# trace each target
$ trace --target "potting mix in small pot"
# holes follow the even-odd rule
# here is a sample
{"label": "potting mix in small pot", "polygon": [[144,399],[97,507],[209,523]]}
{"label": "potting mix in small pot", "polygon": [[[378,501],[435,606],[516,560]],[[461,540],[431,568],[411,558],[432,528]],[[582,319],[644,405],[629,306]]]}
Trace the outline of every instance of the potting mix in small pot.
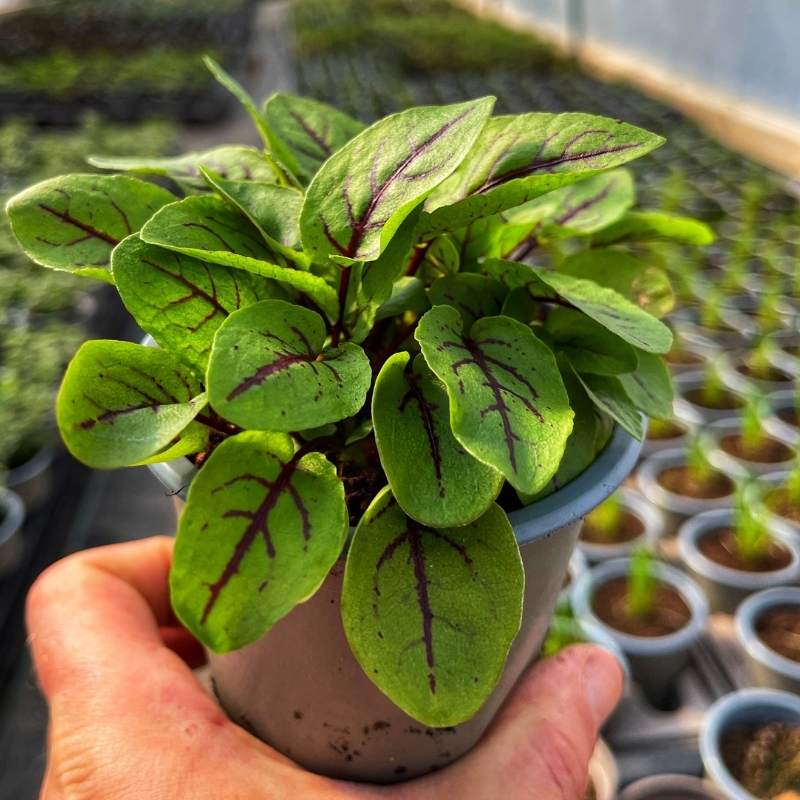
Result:
{"label": "potting mix in small pot", "polygon": [[[57,402],[57,423],[70,452],[91,467],[108,468],[187,459],[197,468],[180,519],[171,575],[172,602],[179,619],[213,652],[224,653],[250,646],[317,592],[346,553],[341,592],[341,622],[353,654],[370,680],[412,719],[438,729],[471,719],[494,690],[521,622],[525,577],[508,512],[536,503],[586,471],[606,445],[615,425],[642,440],[644,414],[667,418],[673,405],[669,374],[660,356],[672,347],[671,331],[656,317],[672,307],[667,274],[624,251],[625,244],[669,236],[670,215],[636,215],[631,175],[617,167],[660,146],[662,138],[616,120],[575,113],[492,117],[493,99],[409,109],[367,126],[328,106],[285,94],[273,95],[261,109],[212,62],[217,77],[243,101],[264,141],[264,150],[234,145],[168,159],[94,159],[96,166],[159,177],[158,184],[129,175],[68,175],[36,185],[9,201],[7,214],[24,251],[42,265],[115,284],[127,309],[158,347],[97,340],[83,344],[67,369]],[[602,605],[626,627],[657,632],[685,621],[686,607],[669,587],[645,578],[641,568]],[[573,239],[568,259],[548,258],[547,242]],[[537,267],[513,259],[532,250],[542,257]],[[567,559],[550,578],[558,591]]]}
{"label": "potting mix in small pot", "polygon": [[666,467],[656,475],[656,479],[662,488],[675,495],[700,501],[716,500],[732,496],[735,488],[734,481],[727,475],[712,465],[708,456],[710,445],[708,437],[698,433],[692,438],[685,452],[684,463]]}
{"label": "potting mix in small pot", "polygon": [[734,415],[740,411],[745,405],[745,398],[738,392],[726,384],[717,367],[712,362],[701,372],[686,372],[678,382],[679,390],[686,401],[698,411],[705,421],[718,418]]}

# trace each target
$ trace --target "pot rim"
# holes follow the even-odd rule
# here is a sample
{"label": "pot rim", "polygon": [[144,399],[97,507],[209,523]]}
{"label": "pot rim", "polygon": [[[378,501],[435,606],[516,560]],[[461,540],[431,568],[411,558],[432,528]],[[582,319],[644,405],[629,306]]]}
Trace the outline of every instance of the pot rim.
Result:
{"label": "pot rim", "polygon": [[721,565],[705,556],[696,545],[701,535],[711,529],[732,524],[733,508],[708,510],[688,519],[678,530],[678,546],[680,557],[689,569],[717,583],[738,589],[757,590],[770,587],[776,583],[792,583],[800,572],[800,550],[795,542],[796,538],[792,530],[778,519],[768,518],[770,534],[789,550],[791,557],[791,563],[782,569],[764,572],[746,572]]}
{"label": "pot rim", "polygon": [[[585,470],[566,485],[547,496],[523,508],[508,514],[518,542],[521,545],[538,540],[547,534],[576,522],[604,500],[618,487],[632,470],[637,462],[642,444],[616,424],[612,435],[605,447]],[[187,458],[181,458],[146,466],[170,493],[185,499],[188,486],[197,470]]]}
{"label": "pot rim", "polygon": [[[767,689],[745,689],[730,693],[717,700],[707,711],[700,730],[699,747],[701,756],[706,772],[721,789],[733,800],[758,800],[741,786],[730,773],[719,751],[719,740],[730,724],[741,712],[750,710],[767,712],[772,709],[775,720],[795,720],[800,723],[800,696],[783,690]],[[759,715],[763,720],[768,714]]]}
{"label": "pot rim", "polygon": [[767,646],[758,635],[755,628],[758,618],[765,611],[778,605],[793,605],[800,609],[800,587],[783,586],[771,588],[755,593],[745,600],[738,608],[735,615],[735,630],[740,643],[749,656],[770,669],[796,681],[800,681],[800,664],[784,656]]}
{"label": "pot rim", "polygon": [[[706,375],[703,369],[683,372],[673,376],[673,382],[677,391],[678,397],[682,400],[700,417],[706,419],[710,414],[719,416],[715,418],[737,418],[741,415],[744,405],[731,409],[717,409],[703,406],[695,403],[686,397],[686,392],[702,387],[705,383]],[[722,368],[719,374],[724,386],[728,391],[744,400],[744,395],[739,387],[731,385],[729,374]]]}
{"label": "pot rim", "polygon": [[572,605],[578,619],[605,630],[620,646],[626,654],[637,656],[657,656],[686,649],[692,645],[703,633],[706,627],[709,611],[707,599],[691,577],[664,562],[655,562],[656,576],[675,588],[690,608],[691,614],[689,622],[682,628],[668,635],[656,637],[644,637],[621,632],[602,621],[593,611],[591,603],[594,586],[628,574],[631,558],[621,558],[603,562],[592,569],[577,582],[571,594]]}
{"label": "pot rim", "polygon": [[5,508],[6,512],[4,519],[0,523],[0,545],[12,539],[16,533],[20,530],[24,522],[26,511],[24,504],[21,498],[12,491],[6,488],[0,487],[0,504]]}
{"label": "pot rim", "polygon": [[658,800],[658,792],[670,791],[674,792],[677,789],[683,792],[692,793],[686,795],[687,800],[724,800],[715,787],[707,781],[693,775],[665,773],[660,775],[654,775],[642,778],[628,785],[619,797],[619,800]]}
{"label": "pot rim", "polygon": [[55,457],[55,448],[46,444],[35,451],[34,455],[26,461],[11,470],[7,473],[6,480],[7,485],[12,488],[32,479],[45,472],[52,464]]}
{"label": "pot rim", "polygon": [[[709,455],[709,459],[713,466],[734,477],[746,477],[753,474],[758,474],[790,468],[794,464],[795,458],[793,453],[790,458],[782,461],[768,462],[754,461],[732,455],[721,448],[721,441],[724,436],[740,429],[741,423],[740,418],[725,418],[712,421],[706,426],[716,445]],[[789,440],[778,432],[771,430],[765,424],[767,417],[761,425],[768,437],[792,450],[795,443]]]}

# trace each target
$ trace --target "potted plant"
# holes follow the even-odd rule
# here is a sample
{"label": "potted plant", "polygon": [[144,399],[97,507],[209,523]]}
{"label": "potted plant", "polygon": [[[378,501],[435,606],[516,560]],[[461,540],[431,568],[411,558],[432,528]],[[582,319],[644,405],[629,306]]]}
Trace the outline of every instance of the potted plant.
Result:
{"label": "potted plant", "polygon": [[636,473],[636,482],[643,496],[663,513],[665,535],[673,535],[688,518],[707,510],[726,507],[730,504],[735,488],[734,480],[710,462],[708,453],[711,448],[709,438],[702,434],[695,434],[686,448],[657,452],[643,461]]}
{"label": "potted plant", "polygon": [[588,514],[581,529],[579,548],[590,563],[627,556],[636,548],[644,546],[653,549],[663,533],[663,520],[659,510],[649,503],[636,490],[621,488]]}
{"label": "potted plant", "polygon": [[701,423],[700,417],[682,399],[677,399],[673,405],[673,412],[670,417],[661,419],[649,418],[646,438],[642,450],[642,456],[645,458],[659,451],[686,447],[691,440],[696,429]]}
{"label": "potted plant", "polygon": [[701,419],[705,424],[716,420],[738,416],[745,404],[745,398],[742,393],[728,384],[715,364],[711,362],[703,371],[692,371],[680,374],[675,379],[675,387],[678,394]]}
{"label": "potted plant", "polygon": [[25,517],[25,507],[21,499],[15,494],[9,490],[0,486],[0,580],[4,577],[13,572],[18,565],[23,552],[22,529]]}
{"label": "potted plant", "polygon": [[753,592],[773,586],[792,583],[800,574],[800,552],[793,540],[793,533],[786,525],[775,519],[766,520],[760,510],[753,507],[746,489],[740,488],[737,493],[735,508],[706,511],[690,519],[680,528],[678,536],[679,552],[684,565],[704,588],[712,610],[732,613],[743,599]]}
{"label": "potted plant", "polygon": [[791,527],[800,535],[800,459],[790,471],[780,471],[761,476],[756,485],[756,501],[762,504],[767,514],[778,518]]}
{"label": "potted plant", "polygon": [[767,401],[771,412],[764,418],[764,426],[767,432],[779,439],[796,444],[800,441],[800,392],[794,389],[786,389],[768,394]]}
{"label": "potted plant", "polygon": [[749,352],[741,354],[734,354],[730,359],[730,366],[735,374],[734,381],[740,377],[744,379],[741,383],[744,388],[753,387],[763,394],[791,387],[794,380],[793,374],[781,367],[775,365],[772,353],[775,349],[775,345],[770,336],[763,336],[760,340]]}
{"label": "potted plant", "polygon": [[739,418],[719,419],[709,424],[708,429],[715,439],[716,447],[710,458],[717,466],[735,475],[755,475],[787,468],[791,465],[795,457],[795,452],[790,443],[770,434],[766,428],[764,421],[770,409],[760,395],[751,393]]}
{"label": "potted plant", "polygon": [[747,655],[749,670],[755,685],[785,690],[800,693],[800,587],[776,587],[753,594],[742,603],[737,610],[735,620],[736,633],[739,644]]}
{"label": "potted plant", "polygon": [[673,347],[665,357],[668,366],[673,375],[691,371],[696,371],[707,366],[708,362],[719,352],[719,348],[713,341],[705,339],[701,336],[692,334],[685,330],[675,335]]}
{"label": "potted plant", "polygon": [[90,466],[105,468],[159,462],[158,474],[186,492],[171,572],[172,605],[181,621],[207,646],[217,695],[232,718],[312,770],[375,782],[401,780],[454,760],[474,744],[525,666],[538,651],[584,516],[613,491],[636,462],[644,412],[667,415],[672,402],[668,372],[659,356],[671,347],[670,329],[619,291],[613,270],[598,271],[597,280],[497,257],[491,243],[514,233],[501,212],[532,202],[541,205],[534,228],[568,229],[576,213],[604,203],[617,176],[603,172],[656,148],[661,138],[620,122],[581,114],[492,117],[493,98],[406,110],[366,127],[331,107],[287,95],[273,95],[261,109],[213,63],[218,78],[245,102],[266,149],[231,147],[164,160],[94,161],[109,167],[169,177],[187,193],[183,198],[132,175],[64,176],[27,189],[7,205],[13,230],[26,252],[40,264],[116,284],[124,304],[158,347],[96,340],[83,345],[67,369],[57,402],[57,423],[70,452]]}
{"label": "potted plant", "polygon": [[729,694],[717,701],[707,712],[700,735],[700,750],[706,773],[727,797],[736,800],[791,800],[800,789],[800,772],[797,761],[797,754],[800,749],[800,697],[792,693],[766,689],[748,689]]}
{"label": "potted plant", "polygon": [[576,617],[579,621],[600,627],[613,637],[628,659],[633,677],[641,687],[650,701],[657,705],[663,702],[671,688],[673,680],[687,662],[690,648],[705,630],[708,616],[707,603],[701,591],[687,575],[667,565],[656,561],[646,549],[642,548],[631,558],[606,561],[593,568],[575,587],[572,594],[572,602]]}

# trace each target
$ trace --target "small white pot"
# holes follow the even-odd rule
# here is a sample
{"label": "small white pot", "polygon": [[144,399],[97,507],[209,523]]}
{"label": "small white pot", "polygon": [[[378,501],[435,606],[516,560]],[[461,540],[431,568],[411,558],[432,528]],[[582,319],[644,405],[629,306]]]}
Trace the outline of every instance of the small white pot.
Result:
{"label": "small white pot", "polygon": [[24,550],[24,545],[22,537],[22,528],[25,517],[25,507],[23,502],[14,492],[0,487],[0,506],[5,514],[0,522],[0,578],[13,572],[19,564]]}
{"label": "small white pot", "polygon": [[[771,413],[765,417],[763,424],[766,431],[777,438],[782,439],[795,445],[800,444],[800,429],[779,416],[779,412],[796,408],[798,404],[798,393],[800,386],[797,390],[785,389],[771,393],[767,397],[767,402],[771,409]],[[800,362],[798,362],[798,375],[800,375]]]}
{"label": "small white pot", "polygon": [[762,475],[776,471],[790,469],[794,463],[795,457],[792,447],[792,442],[771,433],[765,429],[766,433],[772,438],[789,448],[786,459],[780,461],[762,462],[745,459],[734,456],[721,448],[721,440],[727,436],[739,433],[740,429],[740,421],[736,419],[720,419],[709,424],[707,428],[716,441],[717,445],[710,455],[709,460],[714,466],[732,476],[744,478],[754,475]]}
{"label": "small white pot", "polygon": [[[780,470],[759,477],[758,482],[759,486],[764,490],[768,491],[784,484],[791,472],[787,470]],[[777,514],[770,510],[766,504],[762,503],[765,513],[770,520],[786,526],[788,530],[792,530],[795,535],[795,542],[800,544],[800,523]]]}
{"label": "small white pot", "polygon": [[[705,384],[706,378],[704,371],[694,371],[681,374],[675,377],[674,386],[678,395],[700,419],[704,425],[719,419],[736,418],[740,416],[745,404],[745,399],[741,392],[732,386],[725,386],[731,392],[742,400],[741,406],[731,409],[719,409],[703,406],[689,398],[687,394],[698,389],[702,389]],[[721,372],[721,377],[725,380],[725,373]]]}

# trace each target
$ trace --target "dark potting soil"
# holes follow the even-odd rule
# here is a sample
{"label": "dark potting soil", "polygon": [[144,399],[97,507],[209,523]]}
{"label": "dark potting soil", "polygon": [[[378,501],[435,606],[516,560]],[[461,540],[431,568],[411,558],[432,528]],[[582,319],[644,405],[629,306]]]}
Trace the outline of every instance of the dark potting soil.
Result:
{"label": "dark potting soil", "polygon": [[793,408],[785,408],[777,410],[776,414],[781,420],[795,427],[800,427],[800,417],[797,410]]}
{"label": "dark potting soil", "polygon": [[727,453],[737,458],[758,463],[778,463],[790,460],[793,455],[792,449],[784,443],[767,435],[763,436],[760,442],[754,445],[748,445],[740,434],[730,434],[721,438],[720,447]]}
{"label": "dark potting soil", "polygon": [[800,791],[800,725],[783,722],[774,722],[752,727],[735,728],[724,734],[720,742],[722,757],[730,773],[746,790],[762,800],[777,800],[782,794]]}
{"label": "dark potting soil", "polygon": [[651,613],[644,617],[632,616],[628,611],[628,578],[623,576],[611,580],[603,584],[594,591],[592,602],[593,611],[603,622],[617,630],[627,634],[646,637],[657,637],[671,634],[681,629],[689,622],[691,615],[690,609],[679,592],[667,582],[657,582],[655,590],[656,594]]}
{"label": "dark potting soil", "polygon": [[701,553],[709,559],[720,565],[731,569],[748,572],[770,572],[777,571],[786,567],[791,563],[791,553],[785,546],[773,539],[769,541],[765,552],[760,558],[751,560],[745,559],[739,554],[733,529],[729,527],[722,527],[711,530],[699,539],[697,546]]}
{"label": "dark potting soil", "polygon": [[623,510],[618,525],[610,531],[602,529],[592,523],[589,517],[584,522],[580,536],[580,540],[595,544],[618,544],[628,542],[640,536],[645,530],[644,523],[631,511]]}
{"label": "dark potting soil", "polygon": [[702,355],[690,351],[674,349],[665,356],[666,361],[670,364],[678,366],[700,365],[704,363],[705,359]]}
{"label": "dark potting soil", "polygon": [[660,422],[657,426],[650,425],[648,428],[647,437],[649,440],[662,441],[677,438],[683,436],[686,432],[685,427],[674,421]]}
{"label": "dark potting soil", "polygon": [[786,658],[796,662],[800,662],[800,606],[787,604],[772,607],[763,612],[757,620],[755,627],[758,636],[768,647]]}
{"label": "dark potting soil", "polygon": [[657,481],[663,488],[674,494],[695,499],[715,499],[731,495],[734,490],[733,481],[727,476],[720,472],[714,471],[705,480],[701,480],[694,476],[688,466],[668,467],[657,475]]}
{"label": "dark potting soil", "polygon": [[767,493],[763,499],[768,509],[775,514],[800,524],[800,505],[792,500],[791,496],[786,488],[777,488]]}
{"label": "dark potting soil", "polygon": [[794,380],[792,376],[783,370],[768,365],[766,366],[753,367],[746,364],[739,364],[735,368],[737,372],[749,378],[773,382],[781,382],[790,383]]}
{"label": "dark potting soil", "polygon": [[689,390],[684,394],[685,398],[694,404],[701,407],[717,410],[735,410],[744,406],[744,399],[733,392],[726,390],[722,390],[712,398],[708,397],[703,388],[696,388]]}

